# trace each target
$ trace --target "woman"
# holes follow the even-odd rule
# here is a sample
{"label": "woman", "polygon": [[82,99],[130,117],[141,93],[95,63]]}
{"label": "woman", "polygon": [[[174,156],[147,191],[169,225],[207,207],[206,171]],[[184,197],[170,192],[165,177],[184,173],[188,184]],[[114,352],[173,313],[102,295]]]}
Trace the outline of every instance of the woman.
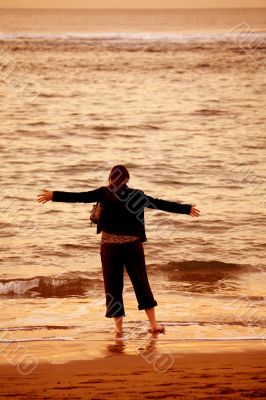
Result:
{"label": "woman", "polygon": [[146,195],[142,190],[132,189],[127,186],[130,176],[125,166],[117,165],[112,168],[109,177],[109,185],[95,190],[80,193],[52,191],[45,190],[37,196],[37,201],[43,204],[50,200],[56,202],[78,202],[87,203],[100,202],[103,206],[101,217],[97,225],[97,233],[102,232],[101,247],[101,257],[106,299],[106,317],[113,317],[115,322],[115,331],[118,335],[122,334],[123,318],[125,314],[122,294],[123,290],[123,275],[125,267],[133,285],[140,310],[144,309],[150,322],[150,333],[164,332],[164,327],[157,323],[154,308],[157,304],[150,287],[146,270],[144,251],[142,243],[146,241],[144,218],[144,208],[151,208],[176,213],[187,214],[198,218],[199,212],[194,205],[181,204],[154,198]]}

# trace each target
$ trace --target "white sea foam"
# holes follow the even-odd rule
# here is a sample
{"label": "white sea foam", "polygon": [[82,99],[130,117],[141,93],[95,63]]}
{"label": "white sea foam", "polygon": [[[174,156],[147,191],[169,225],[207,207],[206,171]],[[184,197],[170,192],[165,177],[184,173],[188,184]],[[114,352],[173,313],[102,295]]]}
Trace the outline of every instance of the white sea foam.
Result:
{"label": "white sea foam", "polygon": [[[179,338],[163,338],[162,341],[165,342],[190,342],[205,341],[203,342],[218,341],[260,341],[264,339],[260,336],[240,336],[238,337],[223,337],[211,338],[203,337],[191,338],[187,337]],[[51,338],[38,338],[24,339],[4,340],[0,340],[0,343],[8,343],[12,344],[12,343],[35,342],[45,342],[50,341],[48,342],[61,341],[91,341],[96,342],[101,341],[106,342],[106,338],[96,338],[76,339],[72,337],[55,337]],[[124,336],[126,337],[116,338],[116,340],[129,341],[143,341],[143,337],[137,337],[132,336],[130,337]],[[158,338],[152,338],[152,337],[148,339],[151,340],[158,341]]]}
{"label": "white sea foam", "polygon": [[[0,40],[12,40],[25,39],[56,41],[54,40],[68,41],[72,40],[77,41],[81,40],[96,41],[134,42],[137,41],[146,42],[162,41],[176,43],[188,43],[192,42],[201,43],[215,42],[232,40],[233,41],[237,38],[238,40],[246,38],[247,32],[244,31],[234,31],[236,32],[214,33],[185,33],[183,34],[179,33],[153,32],[112,32],[96,33],[68,32],[58,34],[42,33],[0,33]],[[266,39],[266,33],[262,32],[248,32],[250,40],[255,41],[262,41]]]}
{"label": "white sea foam", "polygon": [[12,293],[19,295],[23,294],[33,289],[38,287],[40,280],[41,279],[35,278],[31,280],[21,280],[5,282],[0,282],[0,295],[6,295]]}

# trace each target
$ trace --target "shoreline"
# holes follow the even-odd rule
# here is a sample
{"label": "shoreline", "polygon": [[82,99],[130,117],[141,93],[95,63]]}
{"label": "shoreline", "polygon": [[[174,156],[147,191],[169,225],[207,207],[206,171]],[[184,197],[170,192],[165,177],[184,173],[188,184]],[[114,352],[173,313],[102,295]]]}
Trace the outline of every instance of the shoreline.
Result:
{"label": "shoreline", "polygon": [[44,339],[29,339],[13,340],[8,338],[0,340],[0,365],[16,365],[20,363],[29,365],[29,369],[33,365],[38,365],[43,363],[58,364],[64,364],[77,361],[91,361],[104,359],[117,354],[122,354],[126,356],[152,354],[157,358],[163,355],[185,355],[206,353],[237,353],[253,351],[266,351],[266,340],[260,339],[245,338],[241,339],[227,338],[222,338],[182,339],[170,337],[163,334],[150,334],[152,333],[135,336],[116,337],[115,334],[111,335],[93,335],[88,339],[73,339],[61,337],[56,338],[48,337]]}

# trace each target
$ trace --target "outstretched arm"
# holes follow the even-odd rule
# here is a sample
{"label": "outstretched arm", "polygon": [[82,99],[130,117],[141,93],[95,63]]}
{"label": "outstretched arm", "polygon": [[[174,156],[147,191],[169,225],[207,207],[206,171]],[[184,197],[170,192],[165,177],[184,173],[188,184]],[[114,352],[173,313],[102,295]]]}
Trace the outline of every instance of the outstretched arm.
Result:
{"label": "outstretched arm", "polygon": [[192,217],[199,217],[200,213],[200,211],[196,208],[196,204],[181,204],[174,201],[171,201],[159,199],[149,196],[145,195],[148,200],[148,205],[147,203],[146,207],[160,210],[165,211],[181,214],[186,214],[191,216]]}
{"label": "outstretched arm", "polygon": [[75,202],[86,203],[101,202],[104,198],[104,188],[102,187],[100,188],[86,192],[73,192],[53,191],[49,191],[45,189],[37,196],[37,201],[43,204],[49,201],[58,202],[77,203]]}
{"label": "outstretched arm", "polygon": [[189,215],[193,217],[198,217],[200,213],[201,212],[197,209],[195,204],[192,205],[188,204],[183,204],[171,201],[164,200],[147,196],[146,196],[149,201],[146,207],[154,209],[158,209],[164,211]]}

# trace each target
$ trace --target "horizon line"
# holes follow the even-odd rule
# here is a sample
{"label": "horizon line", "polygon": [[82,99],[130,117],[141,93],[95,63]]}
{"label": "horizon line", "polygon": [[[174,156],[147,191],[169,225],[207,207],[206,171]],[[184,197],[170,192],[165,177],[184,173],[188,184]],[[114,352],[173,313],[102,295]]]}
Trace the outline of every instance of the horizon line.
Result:
{"label": "horizon line", "polygon": [[108,8],[104,7],[59,7],[61,8],[53,7],[1,7],[0,5],[0,10],[41,10],[39,9],[46,10],[113,10],[168,10],[183,10],[181,9],[188,10],[197,10],[201,9],[206,10],[210,9],[212,10],[229,9],[227,10],[238,9],[266,9],[266,5],[265,7],[255,7],[251,6],[239,7],[169,7],[165,8],[161,7],[152,7],[154,8],[144,7],[131,8],[125,7]]}

